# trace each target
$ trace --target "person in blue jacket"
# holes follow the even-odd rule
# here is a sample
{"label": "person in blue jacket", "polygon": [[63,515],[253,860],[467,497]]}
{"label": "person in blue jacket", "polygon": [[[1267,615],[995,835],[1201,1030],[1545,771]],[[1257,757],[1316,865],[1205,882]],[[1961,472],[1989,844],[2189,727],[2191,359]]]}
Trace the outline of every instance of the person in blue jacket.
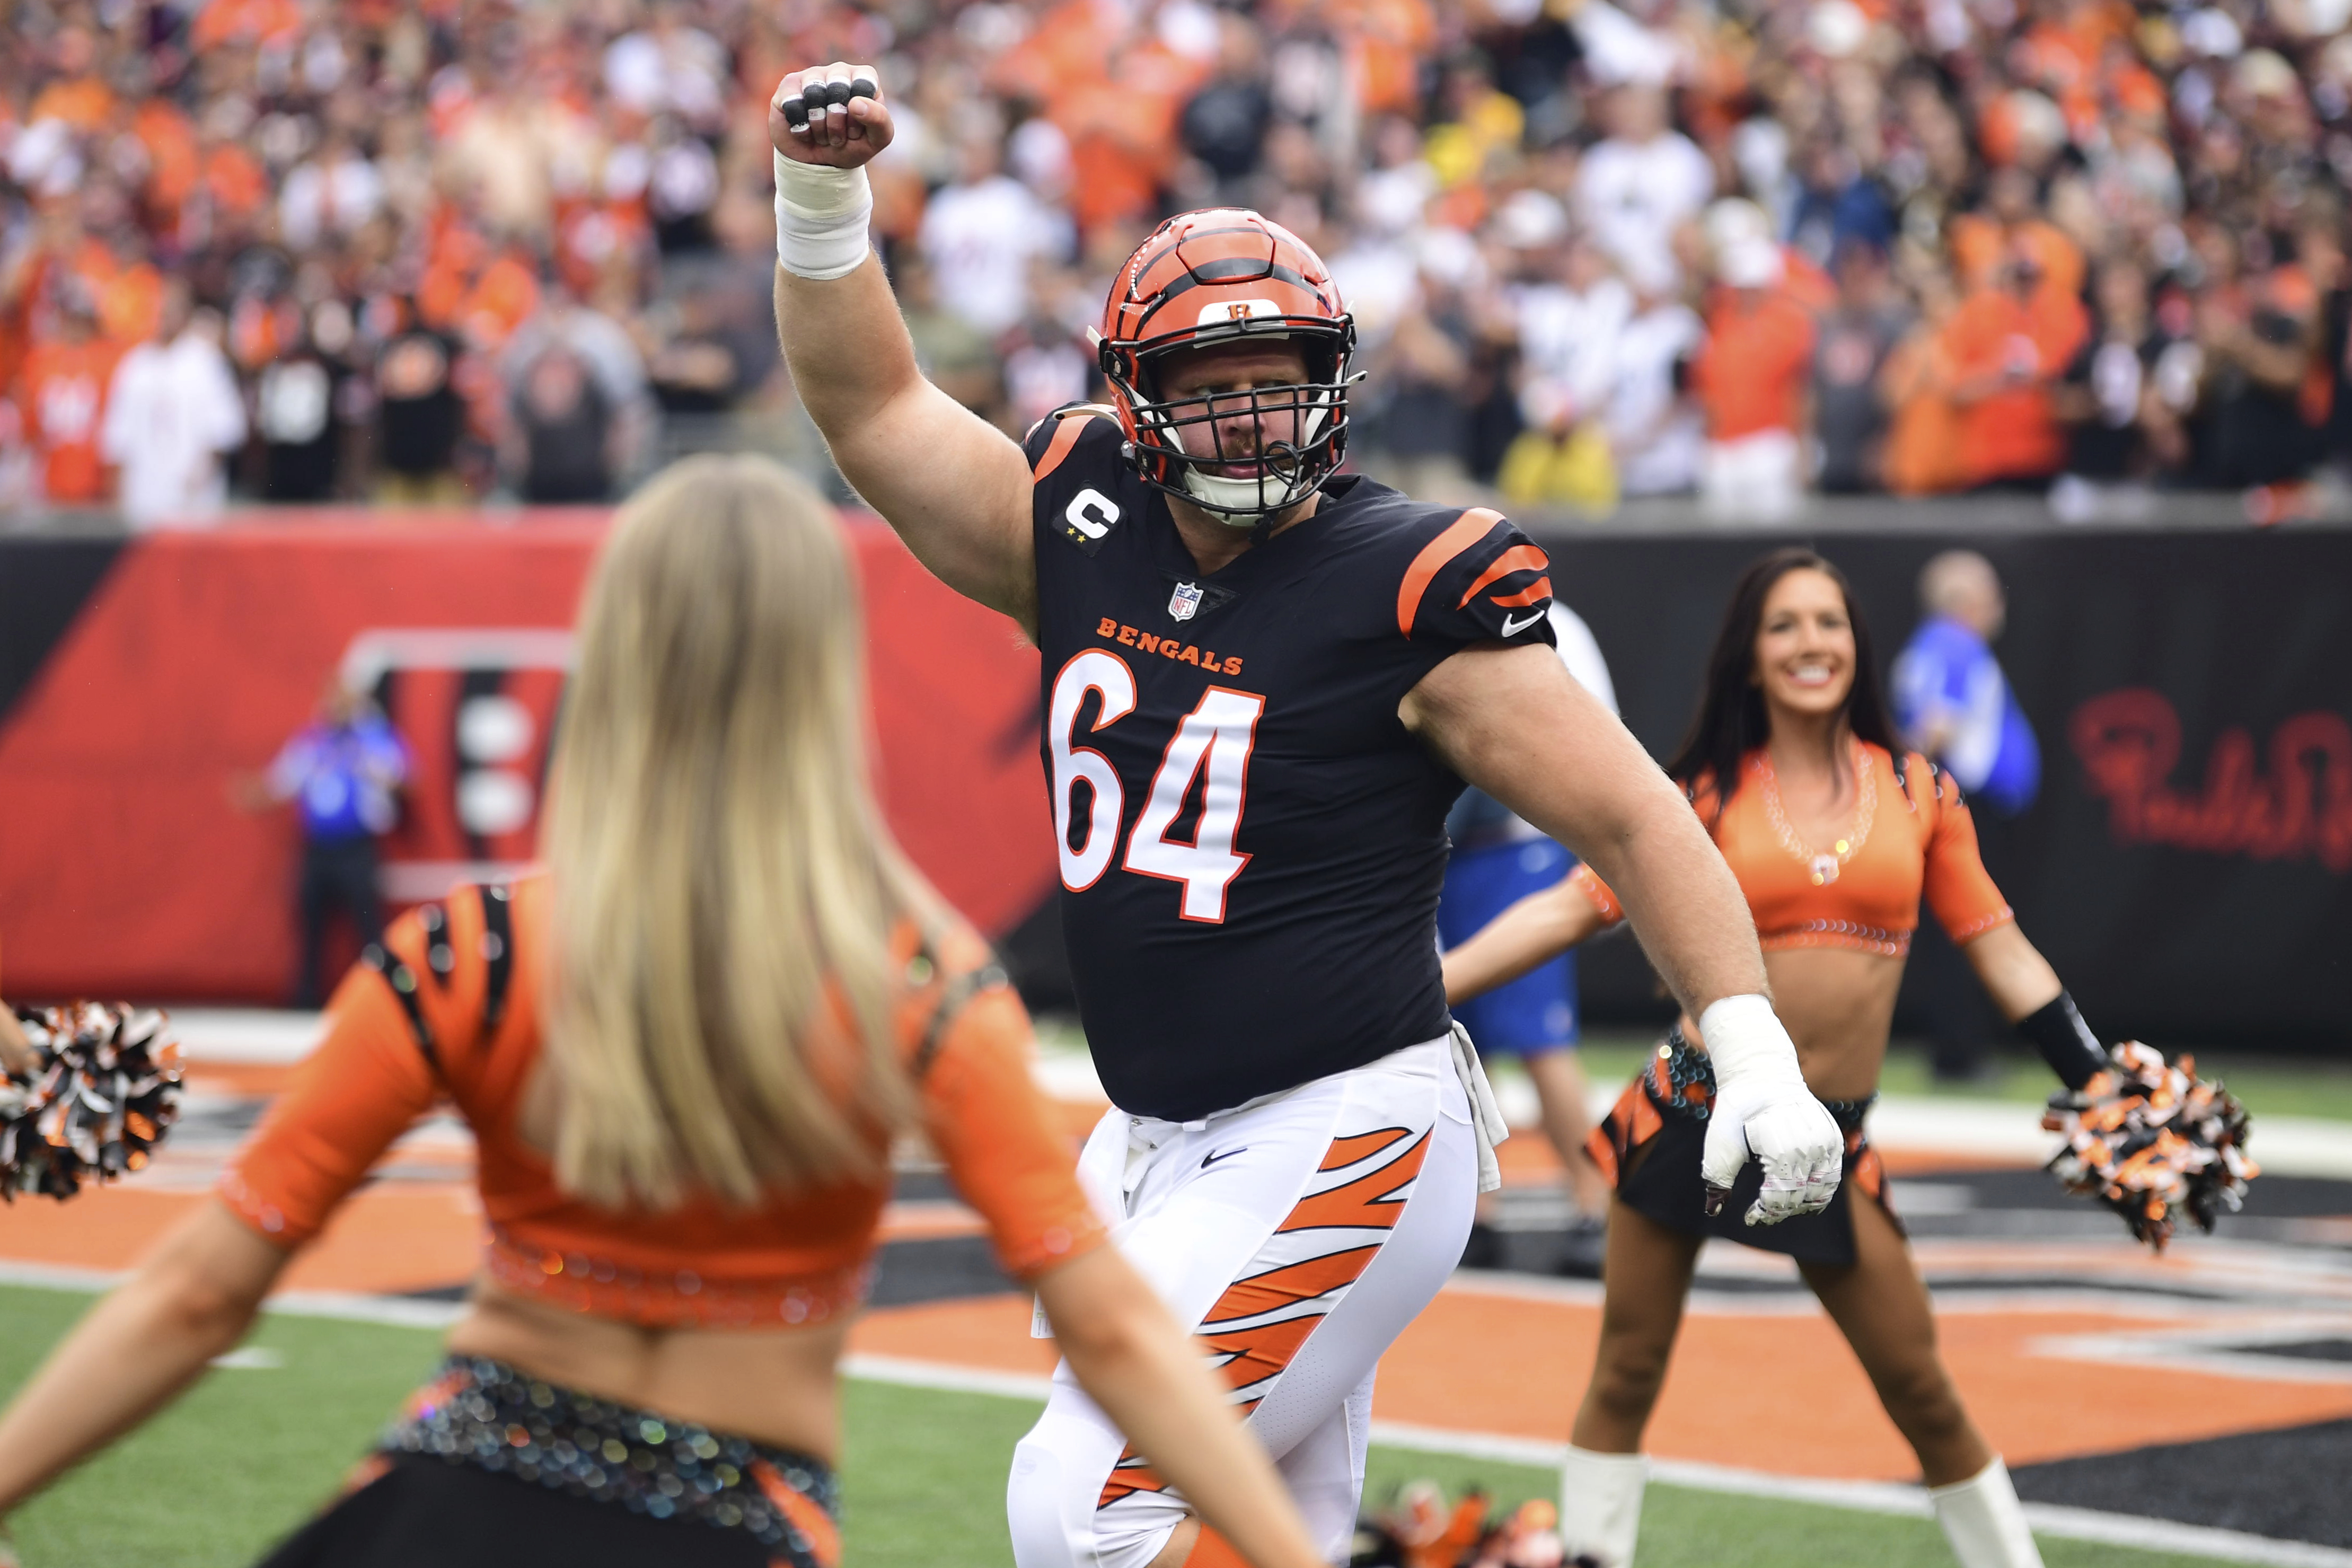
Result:
{"label": "person in blue jacket", "polygon": [[[2032,805],[2042,778],[2037,739],[1990,647],[2005,625],[2006,601],[2000,577],[1987,558],[1972,550],[1951,550],[1934,556],[1921,572],[1918,593],[1924,617],[1894,664],[1891,685],[1895,721],[1907,744],[1927,756],[1955,780],[1976,809],[1997,818],[2017,817]],[[1912,954],[1937,1080],[1961,1083],[1984,1075],[1994,1025],[1962,958],[1938,931],[1922,931]]]}
{"label": "person in blue jacket", "polygon": [[1895,662],[1892,682],[1895,719],[1908,743],[1936,762],[1958,783],[1975,807],[2014,817],[2032,805],[2041,779],[2039,743],[1990,646],[2005,625],[2006,605],[2000,580],[1986,558],[1973,551],[1953,550],[1934,556],[1922,572],[1918,590],[1925,616]]}
{"label": "person in blue jacket", "polygon": [[291,800],[297,806],[303,843],[297,900],[301,927],[301,954],[295,989],[296,1006],[317,1007],[322,995],[320,967],[327,925],[338,908],[347,915],[363,945],[381,941],[384,927],[378,878],[377,838],[393,827],[396,815],[395,793],[408,778],[410,753],[389,720],[364,694],[352,690],[338,676],[329,679],[316,717],[289,739],[263,774],[244,781],[238,795],[253,809]]}

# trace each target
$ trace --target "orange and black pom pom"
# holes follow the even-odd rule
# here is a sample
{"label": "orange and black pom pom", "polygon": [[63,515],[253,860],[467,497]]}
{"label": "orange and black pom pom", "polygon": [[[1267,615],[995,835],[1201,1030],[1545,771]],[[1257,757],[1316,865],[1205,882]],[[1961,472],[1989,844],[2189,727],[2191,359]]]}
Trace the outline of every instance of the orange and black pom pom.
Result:
{"label": "orange and black pom pom", "polygon": [[0,1076],[0,1201],[26,1192],[65,1200],[88,1182],[104,1183],[145,1167],[179,1114],[182,1076],[177,1047],[169,1038],[164,1014],[123,1004],[73,1003],[65,1006],[16,1012],[39,1062],[28,1076]]}
{"label": "orange and black pom pom", "polygon": [[2115,1046],[2108,1067],[2078,1088],[2051,1097],[2043,1128],[2064,1134],[2066,1143],[2046,1166],[2070,1191],[2094,1198],[2121,1215],[2136,1237],[2160,1251],[2176,1230],[2176,1216],[2184,1211],[2201,1230],[2211,1232],[2221,1213],[2236,1211],[2259,1168],[2245,1152],[2251,1121],[2245,1110],[2221,1084],[2195,1078],[2193,1057],[2168,1065],[2160,1052],[2134,1040]]}

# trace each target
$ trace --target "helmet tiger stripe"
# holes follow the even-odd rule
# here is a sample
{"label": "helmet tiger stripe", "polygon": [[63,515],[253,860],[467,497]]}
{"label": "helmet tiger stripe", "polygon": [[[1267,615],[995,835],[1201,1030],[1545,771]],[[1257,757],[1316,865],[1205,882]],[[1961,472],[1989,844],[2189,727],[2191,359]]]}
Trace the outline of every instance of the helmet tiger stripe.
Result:
{"label": "helmet tiger stripe", "polygon": [[[1108,300],[1097,350],[1126,438],[1125,456],[1147,483],[1191,501],[1234,526],[1251,527],[1308,499],[1339,470],[1348,434],[1346,398],[1356,331],[1328,268],[1311,247],[1285,227],[1244,208],[1215,208],[1180,215],[1164,222],[1129,256]],[[1237,393],[1169,398],[1159,395],[1166,357],[1179,352],[1257,339],[1287,339],[1302,351],[1307,379]],[[1219,424],[1254,416],[1259,444],[1248,453],[1224,454]],[[1267,440],[1267,426],[1286,421],[1288,435]],[[1205,451],[1190,451],[1182,436],[1189,429]],[[1255,468],[1251,478],[1207,469]]]}

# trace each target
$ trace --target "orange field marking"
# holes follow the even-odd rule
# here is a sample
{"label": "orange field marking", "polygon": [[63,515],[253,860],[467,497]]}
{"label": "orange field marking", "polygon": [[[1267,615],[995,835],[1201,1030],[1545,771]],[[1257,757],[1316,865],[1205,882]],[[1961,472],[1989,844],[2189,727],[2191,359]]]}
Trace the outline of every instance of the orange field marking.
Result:
{"label": "orange field marking", "polygon": [[853,1327],[848,1346],[853,1352],[896,1356],[989,1371],[1043,1375],[1051,1373],[1057,1357],[1051,1342],[1029,1338],[1033,1307],[1028,1297],[1006,1294],[869,1310]]}
{"label": "orange field marking", "polygon": [[[463,1182],[403,1182],[374,1184],[358,1191],[289,1271],[284,1288],[393,1294],[444,1287],[469,1279],[478,1264],[484,1232],[472,1186]],[[0,1259],[110,1271],[130,1268],[171,1226],[206,1197],[201,1191],[172,1191],[125,1184],[88,1190],[68,1204],[22,1199],[0,1212]],[[984,1234],[979,1215],[959,1202],[895,1202],[886,1208],[880,1231],[884,1240],[911,1240]]]}
{"label": "orange field marking", "polygon": [[[2032,1343],[2047,1336],[2146,1327],[2145,1320],[2092,1311],[2053,1310],[1950,1314],[1939,1321],[1946,1355],[1970,1410],[1994,1446],[2013,1464],[2352,1416],[2352,1386],[2276,1383],[2176,1370],[2159,1377],[2033,1354]],[[1916,1479],[1916,1466],[1836,1330],[1820,1314],[1757,1316],[1694,1310],[1686,1321],[1649,1437],[1656,1456],[1793,1476],[1884,1480]],[[1599,1319],[1596,1306],[1522,1299],[1458,1285],[1443,1292],[1383,1359],[1373,1409],[1377,1420],[1564,1442],[1591,1363]],[[1050,1343],[1029,1339],[1029,1301],[1009,1295],[874,1310],[851,1334],[853,1351],[1039,1376],[1054,1365]]]}
{"label": "orange field marking", "polygon": [[[481,1224],[472,1189],[462,1184],[375,1184],[354,1194],[315,1244],[297,1258],[282,1282],[285,1288],[394,1294],[439,1287],[466,1279],[474,1272],[481,1247]],[[168,1228],[209,1197],[203,1193],[154,1191],[126,1184],[86,1191],[68,1203],[20,1199],[0,1214],[0,1258],[103,1270],[130,1268]]]}
{"label": "orange field marking", "polygon": [[199,1062],[188,1064],[184,1069],[185,1086],[190,1089],[232,1096],[271,1097],[287,1090],[296,1069],[294,1064]]}
{"label": "orange field marking", "polygon": [[[2165,1364],[2160,1372],[2049,1352],[2054,1339],[2134,1336],[2252,1320],[2273,1308],[2324,1317],[2344,1311],[2352,1293],[2284,1249],[2188,1247],[2159,1261],[2119,1244],[2019,1245],[1991,1237],[1923,1243],[1922,1263],[1937,1279],[2026,1277],[2079,1282],[2066,1296],[1948,1294],[1938,1329],[1948,1363],[1976,1421],[2013,1464],[2352,1416],[2352,1384]],[[1841,1337],[1811,1302],[1787,1296],[1728,1297],[1704,1292],[1685,1325],[1650,1435],[1658,1456],[1787,1475],[1852,1479],[1910,1479],[1916,1468]],[[1386,1422],[1562,1442],[1591,1367],[1598,1323],[1597,1291],[1536,1280],[1464,1276],[1445,1289],[1383,1360],[1374,1414]],[[483,1227],[470,1183],[439,1177],[443,1163],[463,1169],[462,1152],[426,1137],[393,1160],[421,1178],[383,1180],[359,1190],[285,1279],[289,1288],[387,1294],[444,1287],[473,1277]],[[67,1205],[27,1199],[0,1209],[0,1259],[100,1270],[126,1269],[200,1202],[215,1154],[192,1147],[184,1172],[168,1157],[147,1179],[89,1191]],[[1007,1294],[873,1310],[859,1321],[850,1341],[856,1352],[1033,1377],[1051,1372],[1052,1344],[1029,1338],[1029,1299]],[[893,1202],[883,1218],[884,1239],[912,1240],[979,1234],[977,1215],[950,1198]],[[1524,1133],[1502,1148],[1507,1175],[1518,1185],[1557,1180],[1559,1164],[1542,1136]],[[2169,1283],[2215,1295],[2176,1317],[2165,1296],[2100,1298],[2099,1289],[2131,1292]],[[205,1086],[227,1092],[280,1068],[237,1068]],[[1967,1162],[1922,1154],[1895,1166],[1953,1171]],[[1062,1109],[1073,1134],[1091,1124],[1096,1110],[1074,1104]],[[1745,1273],[1738,1253],[1710,1266]]]}

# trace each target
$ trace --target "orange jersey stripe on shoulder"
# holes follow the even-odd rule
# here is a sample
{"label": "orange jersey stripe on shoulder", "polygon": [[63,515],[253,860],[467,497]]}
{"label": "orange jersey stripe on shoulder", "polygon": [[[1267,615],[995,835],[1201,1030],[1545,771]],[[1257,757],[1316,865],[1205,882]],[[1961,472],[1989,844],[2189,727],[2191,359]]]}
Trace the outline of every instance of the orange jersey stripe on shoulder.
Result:
{"label": "orange jersey stripe on shoulder", "polygon": [[[1544,552],[1531,543],[1507,549],[1478,576],[1461,597],[1456,608],[1466,607],[1483,590],[1503,578],[1522,571],[1548,571],[1549,560]],[[1523,595],[1512,600],[1496,599],[1498,605],[1518,605],[1535,602]],[[1545,594],[1549,592],[1547,577]]]}
{"label": "orange jersey stripe on shoulder", "polygon": [[1090,413],[1075,412],[1056,419],[1056,427],[1049,444],[1033,469],[1033,480],[1042,482],[1064,462],[1074,448],[1087,422],[1096,416]]}
{"label": "orange jersey stripe on shoulder", "polygon": [[1485,537],[1502,518],[1499,512],[1481,508],[1465,510],[1459,519],[1423,548],[1408,568],[1399,589],[1398,616],[1401,635],[1409,638],[1422,602],[1433,579],[1445,565]]}

